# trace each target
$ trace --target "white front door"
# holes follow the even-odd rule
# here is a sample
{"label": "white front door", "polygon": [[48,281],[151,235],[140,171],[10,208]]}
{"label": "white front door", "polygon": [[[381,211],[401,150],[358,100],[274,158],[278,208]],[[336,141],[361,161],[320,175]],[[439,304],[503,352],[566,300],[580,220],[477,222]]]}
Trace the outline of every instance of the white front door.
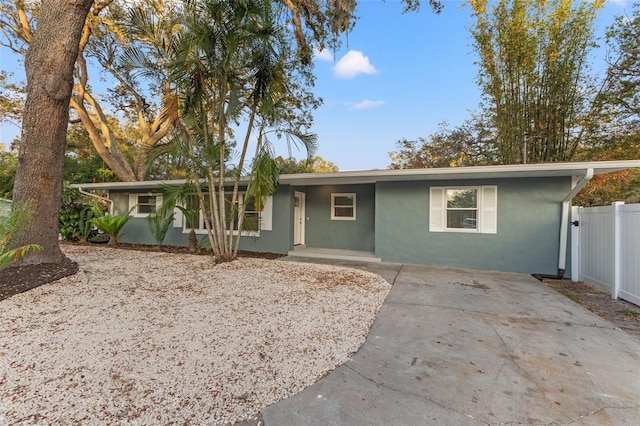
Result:
{"label": "white front door", "polygon": [[305,194],[300,192],[295,192],[294,217],[294,245],[303,245],[305,242]]}

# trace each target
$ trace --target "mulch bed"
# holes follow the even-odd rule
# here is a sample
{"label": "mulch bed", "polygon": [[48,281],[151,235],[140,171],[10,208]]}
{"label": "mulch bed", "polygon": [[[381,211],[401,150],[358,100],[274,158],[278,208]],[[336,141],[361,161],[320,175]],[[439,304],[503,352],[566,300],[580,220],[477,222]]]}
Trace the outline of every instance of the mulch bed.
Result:
{"label": "mulch bed", "polygon": [[67,276],[73,275],[78,272],[78,264],[66,258],[63,263],[47,264],[36,264],[32,265],[26,264],[6,268],[0,272],[0,301],[13,295],[24,292],[50,282],[55,281]]}
{"label": "mulch bed", "polygon": [[[640,339],[640,307],[621,299],[612,300],[609,293],[595,286],[580,282],[573,282],[569,280],[555,280],[545,279],[545,284],[578,303],[582,305],[595,314],[611,322],[621,329]],[[0,271],[0,301],[11,296],[74,274],[78,272],[78,264],[68,259],[63,264],[22,265],[10,267]],[[202,255],[212,255],[209,250],[200,250],[195,253],[191,252],[187,247],[169,246],[163,246],[162,251],[172,253]],[[155,246],[119,243],[115,248],[126,250],[155,251],[160,249]],[[269,259],[276,259],[284,255],[271,253],[240,252],[238,257],[257,257]]]}
{"label": "mulch bed", "polygon": [[640,307],[634,304],[621,299],[616,300],[612,299],[610,293],[596,286],[583,282],[574,282],[570,280],[550,280],[544,279],[545,284],[574,301],[580,304],[595,314],[611,322],[621,329],[634,336],[640,339]]}

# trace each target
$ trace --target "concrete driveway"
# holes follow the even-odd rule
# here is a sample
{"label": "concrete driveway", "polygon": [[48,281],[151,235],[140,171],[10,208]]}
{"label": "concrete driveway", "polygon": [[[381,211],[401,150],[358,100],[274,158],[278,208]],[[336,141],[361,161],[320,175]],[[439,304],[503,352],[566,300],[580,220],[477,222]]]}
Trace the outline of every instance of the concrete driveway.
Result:
{"label": "concrete driveway", "polygon": [[262,414],[265,425],[383,425],[572,424],[637,424],[640,420],[640,341],[527,275],[398,264],[359,264],[335,261],[326,262],[376,271],[394,284],[365,343],[352,359],[297,395],[264,409]]}

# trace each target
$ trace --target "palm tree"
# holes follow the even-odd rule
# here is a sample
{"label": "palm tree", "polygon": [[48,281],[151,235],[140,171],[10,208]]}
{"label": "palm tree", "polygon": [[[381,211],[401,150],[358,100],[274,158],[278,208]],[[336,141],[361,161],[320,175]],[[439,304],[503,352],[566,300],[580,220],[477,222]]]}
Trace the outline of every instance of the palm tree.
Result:
{"label": "palm tree", "polygon": [[[285,36],[285,27],[276,24],[277,11],[272,10],[271,2],[256,0],[205,0],[201,2],[188,2],[185,8],[184,35],[176,39],[171,67],[172,80],[176,83],[180,109],[180,119],[184,127],[178,145],[179,152],[187,158],[190,182],[198,199],[210,243],[217,261],[233,260],[237,255],[247,199],[254,199],[260,208],[265,196],[273,194],[277,188],[277,169],[266,137],[267,129],[276,127],[290,119],[292,109],[305,107],[291,102],[293,93],[301,88],[295,86],[295,76],[286,74],[297,66],[302,67],[303,62],[287,61],[293,51]],[[238,164],[233,172],[229,171],[228,160],[233,144],[228,123],[238,121],[243,115],[248,119],[248,128],[240,148]],[[244,203],[238,204],[241,178],[244,174],[251,132],[258,129],[258,138],[256,154],[248,175],[247,192]],[[303,145],[312,148],[316,137],[304,135],[296,129],[287,129],[288,133],[297,137]],[[226,200],[225,185],[233,185],[231,200]]]}

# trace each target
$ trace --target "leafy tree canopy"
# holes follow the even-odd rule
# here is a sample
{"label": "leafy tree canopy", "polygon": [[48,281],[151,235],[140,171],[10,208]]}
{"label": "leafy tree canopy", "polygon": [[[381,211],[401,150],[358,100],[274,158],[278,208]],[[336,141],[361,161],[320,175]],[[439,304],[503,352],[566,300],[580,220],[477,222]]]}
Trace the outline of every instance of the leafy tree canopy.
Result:
{"label": "leafy tree canopy", "polygon": [[482,90],[484,106],[495,132],[495,144],[498,161],[504,164],[527,162],[568,161],[572,159],[593,117],[594,82],[588,71],[588,53],[593,46],[593,23],[605,0],[551,0],[542,2],[537,0],[500,0],[496,2],[485,0],[469,0],[475,21],[471,30],[479,60],[478,82]]}
{"label": "leafy tree canopy", "polygon": [[280,174],[314,173],[333,172],[337,172],[338,168],[334,163],[324,160],[322,157],[318,156],[311,158],[298,161],[292,157],[285,159],[279,155],[275,160]]}
{"label": "leafy tree canopy", "polygon": [[397,150],[389,152],[391,159],[390,169],[450,167],[470,166],[474,165],[491,164],[495,162],[494,156],[492,133],[485,128],[480,118],[476,117],[466,121],[461,126],[451,129],[446,122],[441,123],[438,131],[426,138],[419,138],[415,140],[401,139],[396,144]]}

